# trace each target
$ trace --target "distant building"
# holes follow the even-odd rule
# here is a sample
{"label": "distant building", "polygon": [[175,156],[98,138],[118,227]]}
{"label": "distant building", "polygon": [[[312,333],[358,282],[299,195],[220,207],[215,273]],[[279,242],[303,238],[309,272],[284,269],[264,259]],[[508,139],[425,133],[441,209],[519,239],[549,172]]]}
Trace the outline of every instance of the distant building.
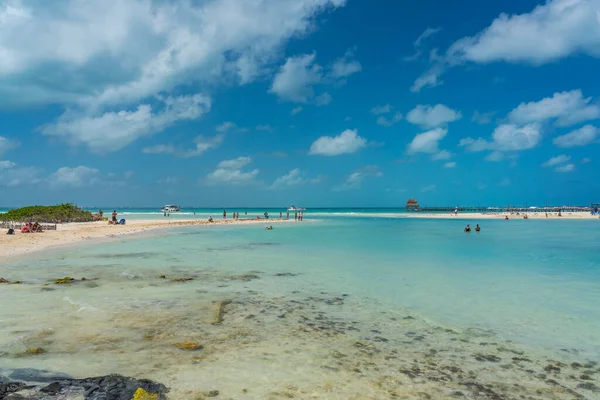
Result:
{"label": "distant building", "polygon": [[408,200],[405,206],[405,209],[411,211],[415,211],[419,209],[420,207],[419,203],[414,199],[412,199],[412,198]]}

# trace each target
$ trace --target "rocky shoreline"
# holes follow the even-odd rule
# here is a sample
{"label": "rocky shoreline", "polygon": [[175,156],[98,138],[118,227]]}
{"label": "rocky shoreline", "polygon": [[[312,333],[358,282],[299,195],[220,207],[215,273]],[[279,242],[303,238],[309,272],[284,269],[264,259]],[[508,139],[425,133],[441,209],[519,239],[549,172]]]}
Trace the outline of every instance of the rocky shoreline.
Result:
{"label": "rocky shoreline", "polygon": [[112,375],[82,379],[73,379],[67,375],[48,371],[28,368],[11,370],[0,370],[0,400],[48,400],[71,399],[100,400],[166,400],[166,394],[168,390],[164,385],[144,379],[135,379],[118,375]]}

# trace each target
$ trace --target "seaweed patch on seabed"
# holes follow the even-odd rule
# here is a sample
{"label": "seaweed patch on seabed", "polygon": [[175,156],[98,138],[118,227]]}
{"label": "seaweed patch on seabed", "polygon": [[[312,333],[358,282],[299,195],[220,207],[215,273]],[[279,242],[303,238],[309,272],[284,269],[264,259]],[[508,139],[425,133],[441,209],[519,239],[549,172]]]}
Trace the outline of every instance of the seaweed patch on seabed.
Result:
{"label": "seaweed patch on seabed", "polygon": [[[70,326],[68,341],[55,330],[47,330],[22,338],[20,351],[4,355],[30,360],[55,354],[76,356],[93,362],[100,359],[128,359],[120,371],[97,371],[100,375],[115,372],[130,376],[149,378],[170,388],[169,399],[201,399],[211,397],[245,399],[303,399],[326,398],[361,399],[430,399],[459,398],[488,400],[531,399],[600,399],[600,367],[594,362],[575,358],[566,363],[564,352],[560,361],[533,354],[486,331],[471,329],[459,331],[427,322],[405,310],[369,312],[350,295],[295,291],[285,296],[270,298],[252,288],[255,279],[293,279],[293,275],[282,273],[269,277],[253,270],[251,279],[243,279],[241,275],[221,275],[189,282],[181,289],[203,294],[186,300],[157,299],[135,307],[116,311],[105,318],[103,332],[86,330],[84,326]],[[225,294],[214,290],[217,283],[235,282],[237,289]],[[27,348],[43,348],[44,352],[27,354]]]}

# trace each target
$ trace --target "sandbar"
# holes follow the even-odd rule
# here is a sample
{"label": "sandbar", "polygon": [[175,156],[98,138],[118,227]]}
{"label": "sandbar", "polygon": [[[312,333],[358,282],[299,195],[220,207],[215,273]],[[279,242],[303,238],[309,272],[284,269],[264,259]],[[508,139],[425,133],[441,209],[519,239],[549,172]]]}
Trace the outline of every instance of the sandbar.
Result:
{"label": "sandbar", "polygon": [[69,246],[89,240],[107,238],[115,238],[125,235],[138,234],[152,230],[184,226],[221,225],[230,224],[257,224],[270,225],[283,222],[291,222],[295,220],[275,219],[243,219],[235,220],[231,219],[223,220],[219,219],[212,222],[204,220],[128,220],[126,225],[108,225],[106,221],[58,224],[56,230],[49,230],[39,233],[20,233],[20,229],[16,229],[15,235],[0,234],[0,261],[16,256],[37,252],[55,247]]}

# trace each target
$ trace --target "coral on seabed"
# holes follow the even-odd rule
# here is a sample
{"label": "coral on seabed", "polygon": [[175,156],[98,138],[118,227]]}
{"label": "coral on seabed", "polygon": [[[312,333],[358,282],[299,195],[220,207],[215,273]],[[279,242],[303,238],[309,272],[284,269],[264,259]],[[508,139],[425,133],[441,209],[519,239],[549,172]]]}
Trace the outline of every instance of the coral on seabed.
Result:
{"label": "coral on seabed", "polygon": [[67,277],[56,279],[55,282],[57,284],[68,284],[75,280],[73,279],[75,278],[69,277],[67,275]]}
{"label": "coral on seabed", "polygon": [[188,350],[192,351],[201,349],[204,347],[203,346],[195,342],[185,341],[187,342],[176,343],[175,346],[179,349],[184,350]]}
{"label": "coral on seabed", "polygon": [[28,348],[25,352],[26,354],[31,355],[42,354],[46,353],[46,350],[40,347],[34,347],[32,348]]}
{"label": "coral on seabed", "polygon": [[158,400],[158,394],[156,394],[150,393],[145,390],[141,388],[138,388],[134,394],[132,400]]}

